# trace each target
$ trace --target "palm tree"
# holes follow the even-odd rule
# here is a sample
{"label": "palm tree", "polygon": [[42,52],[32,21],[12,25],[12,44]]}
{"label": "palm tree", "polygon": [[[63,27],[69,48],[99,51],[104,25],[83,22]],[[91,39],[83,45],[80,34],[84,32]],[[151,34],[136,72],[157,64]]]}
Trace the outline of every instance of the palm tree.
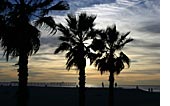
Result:
{"label": "palm tree", "polygon": [[[121,71],[125,68],[125,64],[123,63],[127,63],[128,67],[130,66],[130,59],[121,51],[125,45],[134,40],[131,38],[126,38],[129,34],[131,32],[128,32],[124,34],[120,34],[116,29],[116,25],[112,26],[114,27],[107,27],[107,29],[101,32],[100,36],[97,36],[96,39],[93,40],[91,47],[96,53],[101,54],[102,54],[100,57],[98,56],[92,58],[91,61],[91,65],[95,60],[95,65],[101,73],[102,74],[107,71],[110,73],[109,80],[109,106],[113,106],[113,90],[114,78],[114,74],[120,74]],[[117,55],[118,54],[120,55]]]}
{"label": "palm tree", "polygon": [[61,23],[56,26],[58,26],[58,30],[62,32],[62,36],[59,37],[59,40],[63,41],[55,51],[54,53],[56,54],[60,52],[67,51],[66,56],[67,60],[66,65],[66,69],[70,70],[71,67],[75,66],[79,71],[79,106],[85,106],[85,75],[86,59],[90,53],[90,50],[88,40],[94,37],[97,31],[93,29],[94,25],[94,21],[96,18],[96,16],[92,15],[88,16],[86,13],[82,13],[77,17],[74,15],[69,14],[66,19],[67,23],[67,25],[65,26],[61,24]]}
{"label": "palm tree", "polygon": [[19,67],[18,71],[19,81],[18,94],[21,95],[27,95],[27,91],[28,69],[27,65],[28,63],[28,57],[38,51],[40,46],[40,39],[39,41],[40,34],[40,30],[35,27],[40,27],[44,26],[50,30],[50,33],[55,34],[56,30],[56,26],[55,22],[51,16],[48,16],[48,13],[52,10],[68,10],[69,8],[68,4],[66,2],[62,1],[56,3],[55,0],[1,0],[0,3],[1,3],[0,14],[0,22],[1,20],[0,27],[0,36],[1,46],[4,51],[4,55],[5,55],[8,62],[9,57],[19,57],[18,63]]}

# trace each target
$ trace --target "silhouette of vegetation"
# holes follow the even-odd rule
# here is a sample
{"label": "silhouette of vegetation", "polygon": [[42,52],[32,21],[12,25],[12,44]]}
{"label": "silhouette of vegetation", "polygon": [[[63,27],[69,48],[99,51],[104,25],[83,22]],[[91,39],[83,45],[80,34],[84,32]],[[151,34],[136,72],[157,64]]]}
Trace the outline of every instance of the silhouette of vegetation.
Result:
{"label": "silhouette of vegetation", "polygon": [[[25,97],[26,98],[28,94],[27,88],[28,72],[28,65],[27,67],[28,61],[28,57],[38,51],[40,46],[40,39],[39,41],[40,34],[40,30],[35,27],[40,27],[45,26],[45,27],[50,29],[50,34],[55,34],[56,30],[56,26],[55,22],[51,16],[47,16],[49,12],[49,11],[56,10],[67,10],[70,8],[69,7],[67,3],[68,2],[60,1],[56,3],[55,0],[1,0],[0,3],[1,4],[0,9],[0,36],[1,46],[4,51],[4,56],[6,56],[7,62],[10,56],[13,58],[15,57],[19,57],[18,63],[19,67],[18,71],[19,81],[18,93],[20,97],[22,102],[18,102],[20,106],[24,106],[26,105],[23,99]],[[33,20],[35,22],[32,24]]]}
{"label": "silhouette of vegetation", "polygon": [[[120,74],[121,71],[125,68],[125,64],[123,63],[127,63],[128,67],[130,66],[130,60],[125,54],[122,50],[125,45],[134,40],[131,38],[127,38],[130,32],[128,32],[124,34],[120,34],[116,29],[116,25],[112,26],[114,27],[107,27],[107,29],[102,31],[101,30],[100,36],[97,36],[93,41],[91,45],[91,47],[97,54],[99,56],[95,56],[91,57],[91,65],[94,61],[95,62],[95,66],[99,68],[98,69],[101,73],[102,74],[107,71],[110,73],[109,80],[109,106],[113,106],[113,92],[114,78],[114,74]],[[101,56],[99,55],[98,54],[101,54]],[[117,55],[118,54],[120,55]]]}
{"label": "silhouette of vegetation", "polygon": [[62,32],[62,36],[59,37],[59,40],[63,41],[55,51],[54,53],[56,54],[60,52],[67,51],[66,56],[67,60],[66,65],[66,69],[70,70],[71,67],[75,66],[79,71],[79,106],[85,106],[85,76],[86,59],[91,53],[90,54],[90,49],[88,41],[90,39],[92,39],[96,36],[97,32],[98,31],[93,28],[95,24],[94,23],[95,18],[96,20],[96,16],[92,15],[88,16],[86,13],[82,13],[77,17],[74,15],[69,14],[66,19],[67,23],[66,27],[62,24],[61,23],[56,26],[58,26],[58,30]]}

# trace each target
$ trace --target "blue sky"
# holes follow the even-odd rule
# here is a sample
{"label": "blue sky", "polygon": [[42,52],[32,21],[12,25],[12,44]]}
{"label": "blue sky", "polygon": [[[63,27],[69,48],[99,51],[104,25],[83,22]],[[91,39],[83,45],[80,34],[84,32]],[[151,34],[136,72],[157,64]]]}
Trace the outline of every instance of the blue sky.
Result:
{"label": "blue sky", "polygon": [[[70,11],[60,12],[56,12],[52,15],[57,23],[65,23],[65,18],[67,13],[78,14],[82,12],[86,12],[90,14],[98,15],[95,21],[96,25],[95,27],[100,29],[104,29],[108,26],[115,24],[117,25],[117,29],[122,33],[127,33],[125,32],[131,31],[130,36],[135,39],[133,42],[128,44],[123,50],[132,60],[130,69],[125,69],[120,75],[116,76],[116,80],[119,84],[126,85],[137,84],[160,85],[160,5],[159,0],[87,0],[68,0],[70,7]],[[65,69],[65,65],[66,59],[65,61],[64,53],[57,55],[53,55],[53,53],[58,44],[60,43],[57,38],[61,34],[59,33],[53,36],[49,36],[46,31],[42,31],[41,42],[41,47],[37,54],[32,56],[29,60],[29,81],[34,81],[38,82],[39,81],[43,82],[43,81],[47,82],[68,81],[78,82],[78,71],[74,70],[70,70],[69,72]],[[0,81],[17,81],[17,67],[12,66],[16,61],[16,59],[11,60],[7,63],[2,55],[3,53],[1,49],[0,54]],[[87,65],[86,71],[87,79],[87,84],[101,84],[101,82],[108,83],[108,73],[101,76],[95,67]]]}

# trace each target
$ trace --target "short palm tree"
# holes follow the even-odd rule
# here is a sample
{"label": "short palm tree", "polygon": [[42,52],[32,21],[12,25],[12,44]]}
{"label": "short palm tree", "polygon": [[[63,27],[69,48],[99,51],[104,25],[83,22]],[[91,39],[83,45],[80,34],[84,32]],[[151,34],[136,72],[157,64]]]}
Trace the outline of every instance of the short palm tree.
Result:
{"label": "short palm tree", "polygon": [[40,46],[40,39],[39,41],[40,34],[40,30],[35,27],[39,26],[39,27],[43,26],[47,27],[52,30],[49,31],[54,34],[56,31],[56,26],[55,22],[51,16],[48,16],[49,11],[54,10],[65,10],[69,9],[69,7],[67,3],[63,1],[57,2],[56,4],[55,0],[1,0],[0,3],[1,3],[0,14],[0,22],[1,20],[0,27],[0,36],[1,46],[4,51],[4,56],[5,54],[7,61],[10,56],[13,57],[19,57],[18,63],[19,67],[18,72],[19,72],[18,76],[19,76],[19,91],[21,95],[25,95],[27,91],[28,70],[27,66],[28,62],[28,57],[33,54],[37,52]]}
{"label": "short palm tree", "polygon": [[66,65],[66,69],[70,70],[71,67],[75,66],[79,71],[79,106],[85,106],[85,75],[86,59],[90,53],[90,48],[87,46],[91,45],[88,43],[88,40],[94,37],[96,33],[97,32],[93,29],[94,25],[94,21],[96,18],[96,16],[92,15],[88,16],[86,13],[82,13],[77,17],[74,15],[70,15],[70,13],[66,19],[67,23],[67,25],[65,26],[61,24],[58,24],[58,30],[62,32],[62,36],[59,37],[59,40],[63,41],[55,51],[54,53],[56,54],[60,52],[67,51],[66,56],[67,60]]}
{"label": "short palm tree", "polygon": [[[127,63],[128,67],[130,66],[130,59],[121,51],[124,46],[128,43],[134,40],[131,38],[126,38],[129,34],[130,32],[125,33],[127,34],[121,34],[116,30],[116,26],[115,25],[112,27],[107,27],[107,29],[101,32],[100,36],[96,37],[96,39],[94,39],[91,46],[94,51],[99,54],[103,54],[99,57],[97,55],[94,59],[94,56],[91,60],[93,61],[91,62],[92,64],[95,60],[95,65],[101,73],[102,74],[107,71],[110,73],[109,80],[109,106],[113,106],[113,90],[114,78],[114,74],[120,74],[121,71],[125,68],[125,64],[123,63]],[[118,54],[120,55],[117,55]]]}

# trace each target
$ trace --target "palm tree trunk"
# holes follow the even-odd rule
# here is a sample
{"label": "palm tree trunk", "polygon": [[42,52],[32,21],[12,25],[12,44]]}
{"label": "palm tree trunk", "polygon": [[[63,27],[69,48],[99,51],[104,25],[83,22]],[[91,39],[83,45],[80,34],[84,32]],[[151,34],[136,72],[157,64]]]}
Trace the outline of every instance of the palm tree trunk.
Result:
{"label": "palm tree trunk", "polygon": [[85,76],[86,78],[85,73],[85,69],[81,69],[83,70],[80,70],[79,75],[79,106],[85,106],[85,78],[86,80]]}
{"label": "palm tree trunk", "polygon": [[79,58],[78,62],[79,76],[79,106],[85,106],[85,85],[86,81],[85,83],[86,78],[85,73],[86,62],[86,58],[84,58],[84,47],[83,42],[81,46],[80,44],[80,48],[81,48],[78,55],[77,55]]}
{"label": "palm tree trunk", "polygon": [[19,57],[19,64],[18,75],[19,79],[17,80],[19,80],[18,93],[18,98],[17,105],[20,106],[27,106],[28,94],[27,81],[28,83],[28,69],[27,64],[28,66],[28,55],[25,53],[21,53]]}
{"label": "palm tree trunk", "polygon": [[114,94],[113,96],[114,90],[113,88],[115,87],[113,87],[114,83],[114,76],[113,72],[110,72],[109,81],[109,106],[113,106]]}

